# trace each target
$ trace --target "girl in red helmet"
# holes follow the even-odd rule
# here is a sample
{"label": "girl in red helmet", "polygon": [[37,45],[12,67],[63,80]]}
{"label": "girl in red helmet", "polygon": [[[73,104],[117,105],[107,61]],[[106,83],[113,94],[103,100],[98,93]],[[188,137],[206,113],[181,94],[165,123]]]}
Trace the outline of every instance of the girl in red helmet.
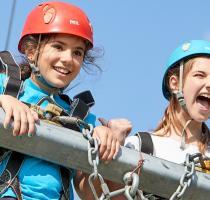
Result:
{"label": "girl in red helmet", "polygon": [[[46,2],[39,5],[30,12],[25,23],[18,47],[19,51],[25,55],[30,64],[32,71],[30,78],[25,80],[17,97],[17,99],[9,95],[3,94],[5,85],[7,78],[4,74],[0,74],[0,90],[2,95],[0,95],[0,105],[5,111],[6,115],[4,123],[5,129],[8,125],[13,117],[14,121],[13,136],[19,136],[26,134],[30,137],[35,133],[35,122],[39,120],[37,114],[29,109],[30,108],[23,103],[35,105],[42,99],[50,99],[66,113],[71,113],[71,106],[63,100],[59,94],[76,78],[80,71],[81,67],[90,64],[94,65],[94,56],[90,53],[93,46],[93,32],[91,24],[86,15],[82,10],[75,6],[64,2]],[[60,199],[62,191],[62,184],[59,166],[34,157],[25,156],[18,173],[18,184],[5,185],[0,194],[1,199],[24,199],[29,200],[36,199],[45,200]],[[94,129],[93,136],[98,138],[101,142],[100,151],[101,160],[111,160],[118,151],[123,140],[131,129],[131,125],[129,121],[123,119],[113,121],[114,125],[113,129],[103,126],[99,126]],[[10,154],[6,154],[0,165],[0,171],[3,172],[7,163],[10,158]],[[88,112],[84,119],[88,123],[95,124],[95,116]],[[74,178],[78,184],[82,177],[78,178],[75,174],[75,170],[71,170],[71,178]],[[44,110],[49,102],[44,100],[40,105]],[[70,183],[70,190],[68,198],[73,199],[72,187]],[[87,191],[84,184],[83,191]]]}

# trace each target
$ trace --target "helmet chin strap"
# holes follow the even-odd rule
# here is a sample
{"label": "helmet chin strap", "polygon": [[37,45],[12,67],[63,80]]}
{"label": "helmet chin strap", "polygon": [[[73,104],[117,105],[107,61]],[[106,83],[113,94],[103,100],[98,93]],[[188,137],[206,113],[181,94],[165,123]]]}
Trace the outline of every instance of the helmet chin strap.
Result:
{"label": "helmet chin strap", "polygon": [[184,97],[182,90],[183,86],[183,77],[184,67],[184,63],[185,62],[181,61],[179,71],[179,89],[177,93],[175,93],[175,95],[181,107],[185,110],[186,110],[186,105]]}
{"label": "helmet chin strap", "polygon": [[32,70],[32,73],[37,76],[40,76],[40,72],[38,67],[35,67],[37,66],[33,63],[29,63],[30,66]]}
{"label": "helmet chin strap", "polygon": [[39,33],[38,43],[35,51],[37,54],[36,58],[34,63],[29,62],[30,66],[32,70],[32,73],[36,75],[37,76],[41,76],[40,73],[37,63],[38,63],[39,54],[41,39],[42,35],[40,34]]}
{"label": "helmet chin strap", "polygon": [[[180,62],[179,75],[179,89],[177,93],[175,93],[175,95],[181,107],[187,112],[186,104],[182,90],[183,86],[183,78],[184,66],[184,62],[182,61]],[[182,128],[181,140],[180,149],[184,150],[186,146],[186,129],[190,123],[191,123],[193,119],[188,120],[185,124],[183,130]]]}

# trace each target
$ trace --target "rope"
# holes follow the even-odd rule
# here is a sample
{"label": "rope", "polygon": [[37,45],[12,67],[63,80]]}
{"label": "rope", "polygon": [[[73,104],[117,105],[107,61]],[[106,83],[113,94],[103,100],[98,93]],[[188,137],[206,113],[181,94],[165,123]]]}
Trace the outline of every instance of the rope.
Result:
{"label": "rope", "polygon": [[16,0],[13,0],[12,7],[9,20],[9,24],[7,34],[5,46],[5,50],[7,50],[9,45],[11,33],[11,31],[13,23],[14,16],[16,5]]}
{"label": "rope", "polygon": [[187,121],[182,131],[181,138],[181,142],[180,149],[184,150],[185,149],[186,141],[186,129],[191,122],[193,120],[191,119]]}

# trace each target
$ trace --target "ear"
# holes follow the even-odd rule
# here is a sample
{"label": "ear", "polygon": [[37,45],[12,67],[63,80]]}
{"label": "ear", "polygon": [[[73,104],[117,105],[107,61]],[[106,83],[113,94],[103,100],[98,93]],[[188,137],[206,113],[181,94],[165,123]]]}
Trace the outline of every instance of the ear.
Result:
{"label": "ear", "polygon": [[172,75],[169,79],[169,86],[172,93],[177,93],[179,89],[179,79],[176,75]]}
{"label": "ear", "polygon": [[25,50],[25,54],[28,59],[30,63],[34,63],[35,61],[36,55],[35,50],[31,48],[32,49],[27,49]]}

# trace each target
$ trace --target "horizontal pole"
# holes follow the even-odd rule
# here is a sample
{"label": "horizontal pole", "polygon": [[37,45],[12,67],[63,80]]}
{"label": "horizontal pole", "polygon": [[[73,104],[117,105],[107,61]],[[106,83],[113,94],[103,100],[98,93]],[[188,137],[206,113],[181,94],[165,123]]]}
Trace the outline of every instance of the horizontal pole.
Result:
{"label": "horizontal pole", "polygon": [[[36,125],[36,135],[30,138],[26,135],[20,138],[12,136],[12,128],[3,129],[4,111],[0,108],[0,146],[8,149],[39,158],[68,167],[81,170],[87,173],[92,173],[92,169],[88,161],[88,143],[81,133],[41,121],[40,125]],[[179,185],[179,181],[184,172],[184,166],[180,165],[142,153],[144,161],[140,176],[140,189],[163,197],[168,198],[173,194]],[[124,147],[122,147],[116,159],[107,164],[100,162],[98,168],[101,175],[105,178],[116,182],[123,183],[123,177],[126,172],[133,171],[136,167],[140,158],[140,152]],[[198,199],[206,200],[210,198],[210,175],[200,172],[196,172],[190,186],[186,191],[183,197],[187,200],[194,200]]]}

